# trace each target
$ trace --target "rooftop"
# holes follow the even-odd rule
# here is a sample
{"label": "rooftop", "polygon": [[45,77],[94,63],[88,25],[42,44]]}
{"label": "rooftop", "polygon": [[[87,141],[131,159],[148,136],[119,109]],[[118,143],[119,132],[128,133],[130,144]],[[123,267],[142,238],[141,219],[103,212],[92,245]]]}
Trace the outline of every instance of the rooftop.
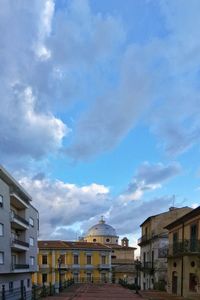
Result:
{"label": "rooftop", "polygon": [[109,247],[99,243],[81,242],[70,241],[54,240],[41,240],[43,241],[38,241],[38,248],[41,249],[82,249],[107,250],[111,250]]}

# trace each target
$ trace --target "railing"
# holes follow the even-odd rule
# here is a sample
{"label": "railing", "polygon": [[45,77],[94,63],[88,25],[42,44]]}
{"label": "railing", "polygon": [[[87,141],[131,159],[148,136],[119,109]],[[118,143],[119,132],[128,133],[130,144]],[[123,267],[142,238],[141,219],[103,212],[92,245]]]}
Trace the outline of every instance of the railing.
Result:
{"label": "railing", "polygon": [[200,254],[200,240],[195,239],[193,240],[188,240],[178,241],[174,243],[169,246],[169,251],[168,256],[174,256],[179,255],[190,254],[195,253]]}
{"label": "railing", "polygon": [[27,243],[27,242],[16,239],[13,239],[12,241],[12,245],[15,244],[29,248],[29,243]]}
{"label": "railing", "polygon": [[140,238],[138,240],[138,245],[149,242],[150,241],[153,239],[158,237],[158,235],[152,234],[150,235],[144,235]]}
{"label": "railing", "polygon": [[167,246],[169,245],[165,246],[161,248],[158,249],[158,258],[167,258],[169,251],[169,247]]}
{"label": "railing", "polygon": [[153,262],[147,261],[143,262],[142,263],[142,268],[145,269],[153,269]]}
{"label": "railing", "polygon": [[29,269],[29,264],[13,264],[12,267],[13,270],[20,270],[25,269]]}
{"label": "railing", "polygon": [[7,290],[5,289],[5,285],[1,285],[3,286],[0,289],[0,300],[8,300],[25,299],[23,300],[28,299],[30,299],[30,297],[28,297],[28,293],[25,288],[24,286],[20,288],[15,288],[15,289],[13,288],[9,290]]}
{"label": "railing", "polygon": [[168,234],[164,232],[165,233],[156,234],[153,232],[150,234],[146,235],[146,234],[139,238],[138,241],[138,245],[147,243],[152,240],[158,238],[168,238]]}
{"label": "railing", "polygon": [[14,219],[14,218],[27,226],[29,226],[29,222],[27,220],[13,212],[12,210],[11,212],[11,218]]}
{"label": "railing", "polygon": [[111,265],[109,264],[99,264],[98,267],[100,269],[110,269],[111,267]]}

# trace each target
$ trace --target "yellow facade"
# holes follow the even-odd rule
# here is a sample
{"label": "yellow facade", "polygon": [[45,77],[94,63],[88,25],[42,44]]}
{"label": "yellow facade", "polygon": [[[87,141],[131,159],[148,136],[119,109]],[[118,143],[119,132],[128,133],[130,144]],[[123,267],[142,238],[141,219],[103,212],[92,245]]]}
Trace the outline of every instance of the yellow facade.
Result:
{"label": "yellow facade", "polygon": [[48,284],[55,284],[59,282],[59,276],[61,277],[61,281],[64,282],[68,280],[73,278],[77,282],[101,282],[109,282],[111,279],[111,249],[103,245],[97,244],[98,243],[76,242],[50,241],[39,241],[38,246],[39,244],[38,263],[39,271],[32,276],[33,284],[39,285]]}
{"label": "yellow facade", "polygon": [[192,211],[181,218],[170,224],[166,227],[169,231],[169,241],[168,266],[168,292],[193,299],[200,299],[200,206],[198,208]]}

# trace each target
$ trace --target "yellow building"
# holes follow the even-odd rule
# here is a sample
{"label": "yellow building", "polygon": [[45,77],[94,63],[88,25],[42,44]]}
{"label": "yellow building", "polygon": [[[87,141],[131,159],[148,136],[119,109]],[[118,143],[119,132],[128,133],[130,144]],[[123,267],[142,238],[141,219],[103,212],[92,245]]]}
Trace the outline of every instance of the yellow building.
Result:
{"label": "yellow building", "polygon": [[125,279],[129,283],[134,283],[136,280],[136,273],[134,261],[134,252],[137,248],[129,246],[129,241],[126,237],[121,240],[121,244],[119,244],[119,238],[117,234],[115,229],[110,225],[106,223],[102,216],[98,224],[93,225],[88,231],[84,239],[85,241],[95,243],[97,242],[110,247],[112,251],[111,261],[112,267],[112,281],[117,282],[121,279]]}
{"label": "yellow building", "polygon": [[39,271],[33,275],[33,284],[41,285],[44,284],[58,284],[59,280],[60,275],[62,282],[74,278],[75,282],[109,282],[111,279],[111,249],[104,245],[98,243],[80,242],[56,241],[39,241],[38,244],[39,251],[38,258],[38,263]]}
{"label": "yellow building", "polygon": [[189,298],[200,299],[200,206],[193,210],[182,217],[173,222],[166,226],[169,231],[169,241],[168,266],[168,292]]}
{"label": "yellow building", "polygon": [[193,209],[188,207],[184,207],[180,208],[170,207],[169,211],[148,217],[140,226],[142,235],[138,242],[139,247],[140,245],[141,269],[140,275],[141,288],[142,290],[149,289],[154,289],[165,290],[167,287],[167,253],[169,241],[168,238],[168,232],[165,226],[181,217]]}

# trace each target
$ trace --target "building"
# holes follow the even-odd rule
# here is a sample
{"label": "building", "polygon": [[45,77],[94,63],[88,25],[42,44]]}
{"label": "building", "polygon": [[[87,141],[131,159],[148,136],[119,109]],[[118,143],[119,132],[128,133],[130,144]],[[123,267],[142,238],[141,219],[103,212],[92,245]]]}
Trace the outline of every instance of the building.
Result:
{"label": "building", "polygon": [[119,243],[119,237],[117,234],[115,229],[110,225],[106,223],[102,216],[98,224],[96,224],[89,229],[84,239],[85,241],[94,243],[96,242],[101,243],[110,247],[112,251],[111,261],[112,265],[112,281],[117,282],[121,279],[125,279],[128,283],[132,283],[136,281],[136,273],[134,261],[134,251],[137,249],[129,246],[129,241],[126,237],[121,240],[121,246]]}
{"label": "building", "polygon": [[169,242],[168,265],[168,281],[167,292],[190,298],[191,299],[200,299],[200,205],[199,207],[186,214],[165,227],[169,230]]}
{"label": "building", "polygon": [[49,284],[58,285],[59,281],[65,282],[69,279],[74,278],[75,282],[111,282],[111,249],[108,247],[98,243],[82,242],[58,241],[51,241],[39,241],[38,244],[39,251],[38,258],[39,272],[35,273],[32,278],[33,283],[38,285]]}
{"label": "building", "polygon": [[17,293],[26,293],[26,299],[31,299],[31,274],[37,270],[37,241],[39,220],[38,217],[38,212],[31,204],[32,198],[15,179],[0,165],[0,293],[4,288],[6,294],[10,294],[8,299],[17,299]]}
{"label": "building", "polygon": [[141,267],[140,278],[141,290],[149,289],[156,289],[165,290],[167,283],[167,254],[169,241],[168,238],[168,232],[165,226],[170,223],[176,220],[187,213],[193,209],[188,207],[178,208],[171,207],[168,211],[157,215],[151,216],[144,221],[140,226],[141,227],[142,235],[140,239],[138,240],[138,244],[140,247]]}

